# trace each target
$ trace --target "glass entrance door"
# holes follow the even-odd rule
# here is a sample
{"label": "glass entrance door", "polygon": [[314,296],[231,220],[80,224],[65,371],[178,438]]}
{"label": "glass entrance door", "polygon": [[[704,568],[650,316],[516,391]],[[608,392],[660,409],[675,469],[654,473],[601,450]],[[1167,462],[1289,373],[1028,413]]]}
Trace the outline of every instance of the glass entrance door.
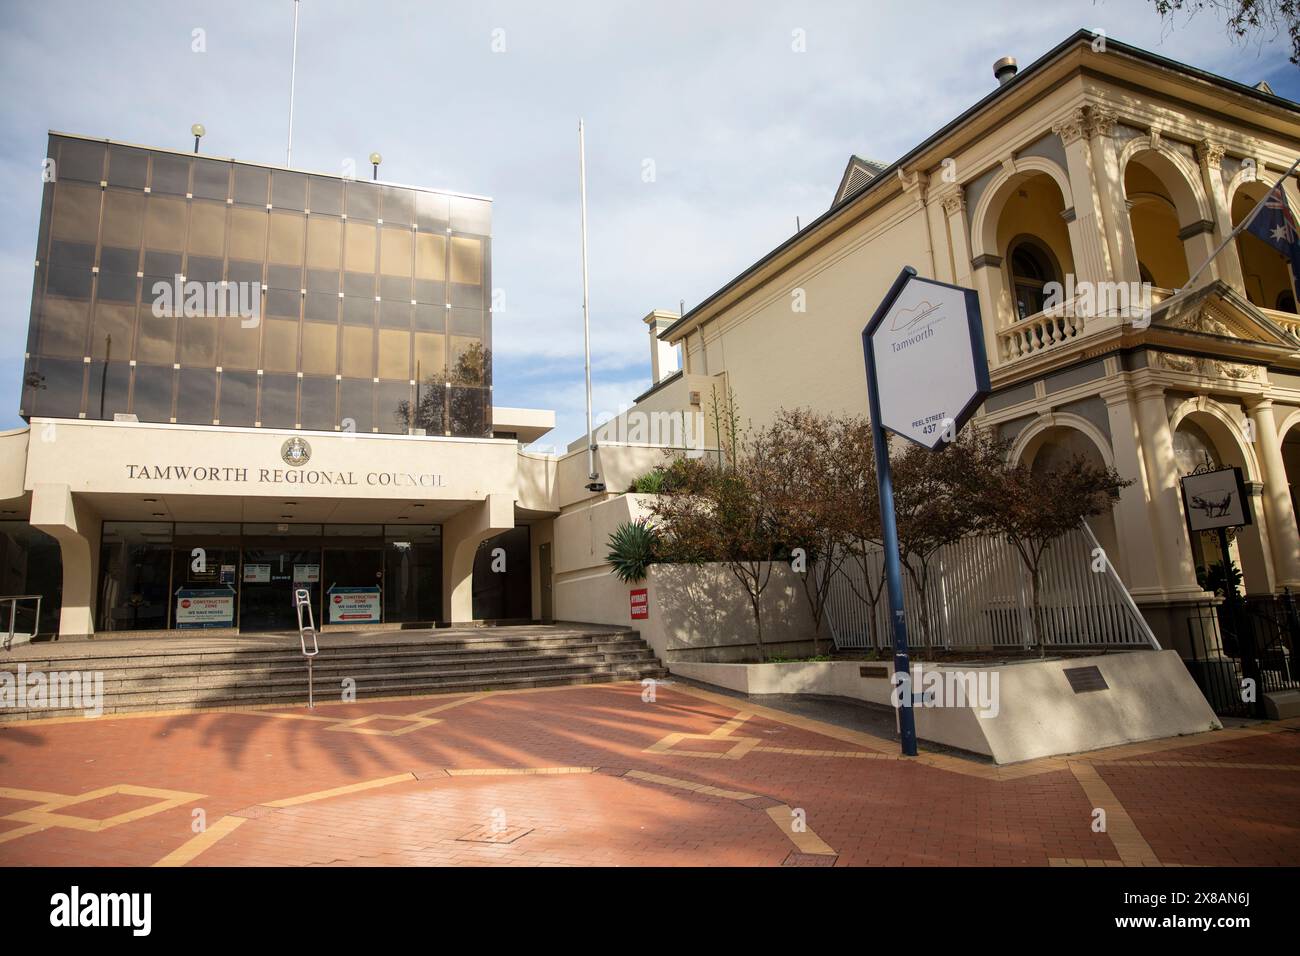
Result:
{"label": "glass entrance door", "polygon": [[319,617],[321,554],[319,547],[248,547],[244,549],[241,577],[240,631],[297,630],[297,618],[293,602],[293,593],[296,588],[309,588],[311,595],[313,613]]}

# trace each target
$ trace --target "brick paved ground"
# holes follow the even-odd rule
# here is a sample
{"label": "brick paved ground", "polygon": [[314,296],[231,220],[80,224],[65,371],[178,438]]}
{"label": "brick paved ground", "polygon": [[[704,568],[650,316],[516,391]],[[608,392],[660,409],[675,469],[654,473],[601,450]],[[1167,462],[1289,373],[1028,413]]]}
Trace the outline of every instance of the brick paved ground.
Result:
{"label": "brick paved ground", "polygon": [[[644,702],[639,684],[617,684],[535,691],[390,700],[305,708],[171,714],[0,724],[0,865],[369,865],[402,864],[545,865],[1023,865],[1300,864],[1300,734],[1287,725],[1264,725],[1001,768],[939,753],[904,762],[891,741],[681,685],[660,686],[655,702]],[[1107,811],[1107,832],[1092,829],[1096,807]]]}

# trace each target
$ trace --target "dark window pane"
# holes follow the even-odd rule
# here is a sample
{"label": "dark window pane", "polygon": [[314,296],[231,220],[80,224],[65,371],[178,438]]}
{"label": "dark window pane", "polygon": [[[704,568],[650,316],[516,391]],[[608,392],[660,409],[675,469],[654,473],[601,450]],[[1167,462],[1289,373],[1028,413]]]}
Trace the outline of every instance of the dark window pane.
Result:
{"label": "dark window pane", "polygon": [[451,283],[451,305],[455,308],[483,309],[484,290],[481,286],[458,283]]}
{"label": "dark window pane", "polygon": [[86,366],[80,359],[54,359],[42,357],[36,360],[35,368],[28,376],[27,384],[30,398],[24,400],[24,408],[29,415],[49,417],[76,418],[81,411],[83,378]]}
{"label": "dark window pane", "polygon": [[172,544],[170,523],[105,522],[102,529],[100,564],[101,572],[98,628],[105,631],[115,631],[166,628],[169,620]]}
{"label": "dark window pane", "polygon": [[210,282],[221,282],[223,272],[223,264],[221,259],[192,255],[188,257],[186,268],[186,279],[205,283]]}
{"label": "dark window pane", "polygon": [[348,296],[343,299],[343,323],[348,324],[369,326],[373,324],[375,303],[373,299],[359,298]]}
{"label": "dark window pane", "polygon": [[453,335],[461,335],[479,337],[483,335],[483,312],[453,308],[448,313],[450,318],[449,325],[449,332]]}
{"label": "dark window pane", "polygon": [[304,310],[306,320],[310,321],[336,323],[338,318],[339,300],[337,293],[315,293],[309,292],[306,298]]}
{"label": "dark window pane", "polygon": [[89,269],[68,269],[52,268],[48,271],[47,288],[47,294],[87,300],[90,296],[93,275]]}
{"label": "dark window pane", "polygon": [[264,297],[266,315],[271,315],[297,318],[299,313],[299,308],[302,297],[300,292],[280,289],[270,289]]}
{"label": "dark window pane", "polygon": [[275,170],[272,175],[272,205],[277,209],[281,208],[301,211],[307,209],[306,198],[307,176],[297,173]]}
{"label": "dark window pane", "polygon": [[246,283],[261,283],[263,268],[261,263],[236,260],[232,260],[228,263],[227,272],[227,277],[230,282],[235,283],[239,282]]}
{"label": "dark window pane", "polygon": [[363,182],[352,181],[346,184],[345,193],[347,206],[346,211],[349,219],[373,221],[378,218],[379,194],[379,188]]}
{"label": "dark window pane", "polygon": [[374,298],[375,278],[373,274],[346,272],[344,276],[344,285],[343,290],[345,295],[361,297]]}
{"label": "dark window pane", "polygon": [[441,310],[445,303],[445,283],[440,281],[416,279],[414,283],[414,292],[413,297],[420,303],[436,304]]}
{"label": "dark window pane", "polygon": [[414,390],[415,396],[415,409],[412,426],[424,429],[427,435],[442,435],[446,432],[445,411],[446,389],[439,380],[432,383],[426,381],[418,384]]}
{"label": "dark window pane", "polygon": [[402,434],[407,433],[410,413],[411,387],[406,383],[382,382],[376,386],[376,398],[378,406],[377,424],[381,433]]}
{"label": "dark window pane", "polygon": [[195,161],[193,195],[197,198],[224,200],[228,197],[231,163],[200,159]]}
{"label": "dark window pane", "polygon": [[256,417],[257,385],[258,377],[255,372],[247,371],[234,372],[224,369],[220,377],[220,402],[218,418],[223,425],[250,427],[254,424]]}
{"label": "dark window pane", "polygon": [[335,405],[336,381],[333,376],[323,377],[305,376],[302,380],[301,413],[301,423],[304,428],[316,430],[332,430],[336,424]]}
{"label": "dark window pane", "polygon": [[297,379],[295,375],[275,374],[262,375],[261,402],[259,417],[262,427],[291,428],[296,424],[296,397]]}
{"label": "dark window pane", "polygon": [[267,271],[266,285],[268,289],[291,290],[298,294],[302,288],[302,270],[296,267],[280,265],[269,265]]}
{"label": "dark window pane", "polygon": [[306,289],[309,293],[314,292],[323,293],[327,292],[338,294],[340,277],[338,270],[328,270],[308,269]]}
{"label": "dark window pane", "polygon": [[144,264],[143,271],[150,276],[161,276],[170,278],[181,273],[182,261],[181,255],[177,253],[146,251],[144,255]]}
{"label": "dark window pane", "polygon": [[50,265],[54,267],[83,269],[88,270],[94,265],[94,243],[71,242],[55,240],[50,243]]}
{"label": "dark window pane", "polygon": [[409,303],[412,296],[411,291],[411,280],[407,278],[388,276],[383,276],[380,280],[380,297],[385,300],[393,300],[403,303]]}
{"label": "dark window pane", "polygon": [[89,322],[89,305],[88,301],[48,297],[42,302],[39,320],[38,352],[48,355],[80,358],[85,355],[85,345],[87,329]]}
{"label": "dark window pane", "polygon": [[93,363],[89,366],[89,380],[87,410],[87,418],[111,421],[116,413],[126,413],[128,409],[128,399],[131,369],[126,361],[105,363],[101,361]]}
{"label": "dark window pane", "polygon": [[162,153],[154,153],[152,177],[150,184],[152,194],[184,195],[189,192],[189,175],[190,159]]}
{"label": "dark window pane", "polygon": [[136,365],[132,409],[141,422],[169,422],[171,415],[172,389],[174,374],[172,367]]}
{"label": "dark window pane", "polygon": [[264,207],[268,201],[269,171],[261,168],[236,165],[234,175],[234,198],[236,203]]}
{"label": "dark window pane", "polygon": [[409,328],[412,308],[407,301],[400,300],[394,301],[384,300],[380,305],[380,325],[385,327],[405,329]]}
{"label": "dark window pane", "polygon": [[343,379],[340,383],[340,400],[339,409],[340,423],[347,431],[350,418],[352,426],[351,431],[368,433],[372,431],[373,417],[372,409],[373,385],[370,379]]}
{"label": "dark window pane", "polygon": [[471,437],[482,437],[486,431],[486,407],[485,390],[478,388],[457,386],[450,389],[450,430],[453,435]]}
{"label": "dark window pane", "polygon": [[100,257],[100,267],[101,273],[110,272],[128,275],[134,278],[139,269],[139,253],[137,249],[118,248],[106,246],[101,248]]}
{"label": "dark window pane", "polygon": [[70,139],[62,139],[58,158],[56,164],[55,175],[56,181],[75,180],[98,184],[104,177],[105,146],[101,143]]}
{"label": "dark window pane", "polygon": [[446,325],[446,315],[447,311],[443,305],[438,306],[419,304],[414,309],[414,325],[417,330],[423,331],[444,332]]}
{"label": "dark window pane", "polygon": [[100,301],[134,302],[136,297],[138,281],[133,272],[129,275],[102,271],[99,276],[97,296]]}
{"label": "dark window pane", "polygon": [[313,214],[319,214],[340,215],[343,211],[343,188],[340,180],[317,177],[310,177],[310,183],[309,208]]}
{"label": "dark window pane", "polygon": [[114,146],[109,148],[109,165],[107,181],[110,185],[143,190],[147,180],[148,154],[142,150]]}
{"label": "dark window pane", "polygon": [[210,425],[213,419],[216,393],[216,373],[214,369],[202,368],[181,369],[178,378],[176,420],[181,423]]}

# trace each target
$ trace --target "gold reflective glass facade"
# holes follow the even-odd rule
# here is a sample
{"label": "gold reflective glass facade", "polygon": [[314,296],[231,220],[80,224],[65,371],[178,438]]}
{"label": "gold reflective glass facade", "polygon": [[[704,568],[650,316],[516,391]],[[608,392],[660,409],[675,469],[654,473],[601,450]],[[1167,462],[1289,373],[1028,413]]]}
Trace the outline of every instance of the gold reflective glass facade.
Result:
{"label": "gold reflective glass facade", "polygon": [[20,415],[112,420],[116,413],[134,413],[141,422],[402,433],[421,428],[429,435],[491,435],[490,204],[489,200],[50,134]]}

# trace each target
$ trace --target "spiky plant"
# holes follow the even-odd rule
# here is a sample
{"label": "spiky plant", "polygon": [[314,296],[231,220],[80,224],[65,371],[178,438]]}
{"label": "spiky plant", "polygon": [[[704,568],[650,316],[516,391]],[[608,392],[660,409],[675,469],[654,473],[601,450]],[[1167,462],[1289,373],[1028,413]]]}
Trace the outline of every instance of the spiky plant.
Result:
{"label": "spiky plant", "polygon": [[654,563],[657,534],[643,519],[635,522],[625,522],[610,535],[609,542],[610,550],[606,559],[612,566],[612,571],[622,582],[631,583],[644,579],[649,565]]}

